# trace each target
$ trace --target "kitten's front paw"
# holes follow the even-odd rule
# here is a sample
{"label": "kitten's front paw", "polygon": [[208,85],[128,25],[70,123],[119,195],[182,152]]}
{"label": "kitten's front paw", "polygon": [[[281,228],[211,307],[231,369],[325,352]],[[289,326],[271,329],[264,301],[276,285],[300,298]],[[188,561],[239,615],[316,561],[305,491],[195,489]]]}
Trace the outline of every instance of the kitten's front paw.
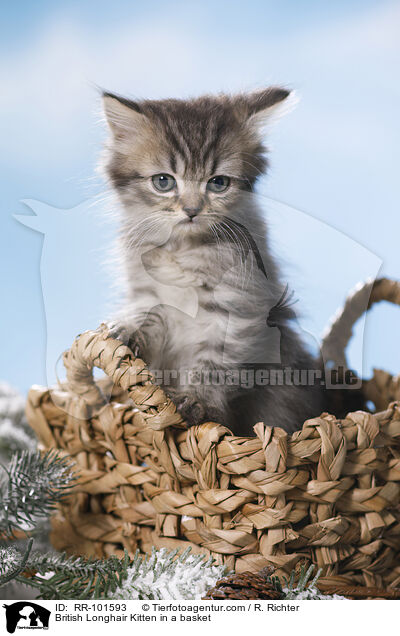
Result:
{"label": "kitten's front paw", "polygon": [[139,331],[132,332],[126,325],[118,323],[109,323],[109,336],[120,341],[125,345],[130,348],[133,353],[135,357],[141,357],[141,353],[144,347],[144,342],[142,337]]}
{"label": "kitten's front paw", "polygon": [[179,412],[186,421],[191,426],[199,425],[207,419],[205,408],[194,397],[186,395],[187,396],[183,396],[175,398],[175,403]]}
{"label": "kitten's front paw", "polygon": [[211,407],[205,407],[204,405],[197,401],[195,397],[186,395],[184,396],[176,396],[172,395],[171,397],[175,403],[179,412],[191,427],[192,426],[198,425],[206,421],[212,421],[218,423],[222,423],[222,414],[218,409],[214,409]]}

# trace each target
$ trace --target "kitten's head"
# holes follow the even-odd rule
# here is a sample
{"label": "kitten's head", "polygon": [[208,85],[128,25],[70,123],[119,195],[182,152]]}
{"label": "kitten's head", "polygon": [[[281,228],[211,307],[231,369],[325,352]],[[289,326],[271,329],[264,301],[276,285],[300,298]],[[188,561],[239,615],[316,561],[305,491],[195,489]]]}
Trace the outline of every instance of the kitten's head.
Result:
{"label": "kitten's head", "polygon": [[104,93],[104,109],[111,133],[106,169],[111,182],[118,193],[133,223],[159,219],[189,236],[209,231],[210,225],[221,217],[230,215],[246,193],[251,192],[257,177],[265,171],[267,163],[262,137],[262,128],[283,104],[290,92],[280,87],[271,87],[264,90],[236,96],[207,96],[191,100],[179,100],[175,99],[132,101],[110,93]]}

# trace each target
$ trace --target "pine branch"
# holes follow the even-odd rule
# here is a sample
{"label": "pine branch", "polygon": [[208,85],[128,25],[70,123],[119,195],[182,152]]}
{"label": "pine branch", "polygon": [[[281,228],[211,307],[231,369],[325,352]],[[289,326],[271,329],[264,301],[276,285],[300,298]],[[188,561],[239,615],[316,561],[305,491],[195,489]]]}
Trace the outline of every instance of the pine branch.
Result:
{"label": "pine branch", "polygon": [[25,550],[24,554],[19,553],[15,548],[11,547],[1,550],[0,551],[0,588],[18,577],[20,573],[24,571],[26,567],[32,549],[33,539],[30,539]]}
{"label": "pine branch", "polygon": [[66,459],[60,456],[54,450],[45,453],[26,451],[21,451],[14,454],[7,468],[3,468],[3,473],[0,479],[0,534],[12,536],[15,530],[21,530],[28,531],[34,528],[38,518],[47,517],[57,503],[61,501],[73,484],[74,479],[71,470],[71,463]]}
{"label": "pine branch", "polygon": [[170,552],[166,549],[157,550],[153,548],[151,555],[141,555],[138,551],[127,571],[125,579],[113,595],[114,599],[192,599],[201,598],[209,588],[215,585],[216,581],[227,574],[226,566],[218,566],[212,557],[208,558],[204,555],[192,555],[190,548],[179,554],[177,549]]}
{"label": "pine branch", "polygon": [[[124,558],[120,559],[114,556],[104,560],[88,559],[81,557],[68,557],[64,554],[44,555],[34,553],[25,562],[25,570],[34,574],[30,576],[22,576],[20,571],[13,579],[36,589],[39,597],[47,600],[66,599],[191,599],[200,598],[220,578],[226,574],[226,567],[217,566],[212,558],[208,559],[203,555],[190,555],[190,549],[179,555],[177,550],[170,552],[166,549],[154,550],[150,556],[140,554],[138,550],[132,561],[126,552]],[[21,555],[15,560],[21,562]]]}
{"label": "pine branch", "polygon": [[[16,575],[15,580],[28,586],[33,587],[38,591],[38,597],[49,600],[60,599],[82,599],[111,598],[126,577],[128,568],[131,562],[127,553],[121,560],[114,556],[102,560],[94,559],[85,559],[81,557],[69,557],[64,554],[34,554],[25,562],[25,569],[29,572],[35,571],[33,575],[25,577],[25,576]],[[0,549],[0,560],[2,555]]]}

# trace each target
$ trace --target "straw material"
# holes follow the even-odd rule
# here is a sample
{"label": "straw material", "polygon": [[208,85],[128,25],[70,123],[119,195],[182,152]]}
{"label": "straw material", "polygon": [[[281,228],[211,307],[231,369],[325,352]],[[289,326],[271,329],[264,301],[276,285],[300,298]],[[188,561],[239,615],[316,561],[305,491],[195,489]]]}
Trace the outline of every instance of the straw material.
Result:
{"label": "straw material", "polygon": [[[301,430],[291,435],[278,427],[269,428],[257,422],[254,439],[236,437],[226,428],[212,421],[188,429],[173,404],[153,381],[145,364],[122,343],[110,337],[104,325],[97,330],[81,334],[64,357],[68,382],[57,388],[32,387],[28,397],[27,415],[44,448],[59,448],[74,458],[79,479],[74,494],[60,506],[53,520],[52,542],[58,550],[100,556],[121,553],[122,549],[147,551],[152,545],[183,548],[191,546],[194,552],[207,552],[236,572],[257,571],[266,566],[275,566],[278,574],[287,574],[298,563],[308,560],[323,568],[322,584],[386,587],[400,586],[400,402],[400,380],[378,371],[365,385],[367,400],[374,394],[380,413],[356,411],[340,421],[328,413],[307,421]],[[379,280],[374,302],[388,298],[400,305],[400,283]],[[338,320],[347,325],[347,335],[335,349],[331,338],[329,357],[333,359],[352,333],[347,312],[336,319],[336,335]],[[92,373],[93,366],[103,369],[107,377],[95,382]]]}

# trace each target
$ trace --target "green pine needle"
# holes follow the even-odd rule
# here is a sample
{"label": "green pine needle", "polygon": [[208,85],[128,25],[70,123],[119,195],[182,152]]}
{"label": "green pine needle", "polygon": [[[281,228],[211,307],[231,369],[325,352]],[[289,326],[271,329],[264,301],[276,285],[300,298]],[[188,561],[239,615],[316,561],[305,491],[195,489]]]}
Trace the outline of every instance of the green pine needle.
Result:
{"label": "green pine needle", "polygon": [[[296,597],[306,591],[315,591],[317,588],[317,583],[322,572],[322,568],[318,569],[314,577],[310,583],[310,579],[315,569],[315,565],[311,564],[306,570],[306,564],[302,564],[298,576],[295,570],[292,570],[289,580],[284,576],[284,580],[286,585],[286,599],[298,598]],[[297,577],[297,583],[295,582]]]}

